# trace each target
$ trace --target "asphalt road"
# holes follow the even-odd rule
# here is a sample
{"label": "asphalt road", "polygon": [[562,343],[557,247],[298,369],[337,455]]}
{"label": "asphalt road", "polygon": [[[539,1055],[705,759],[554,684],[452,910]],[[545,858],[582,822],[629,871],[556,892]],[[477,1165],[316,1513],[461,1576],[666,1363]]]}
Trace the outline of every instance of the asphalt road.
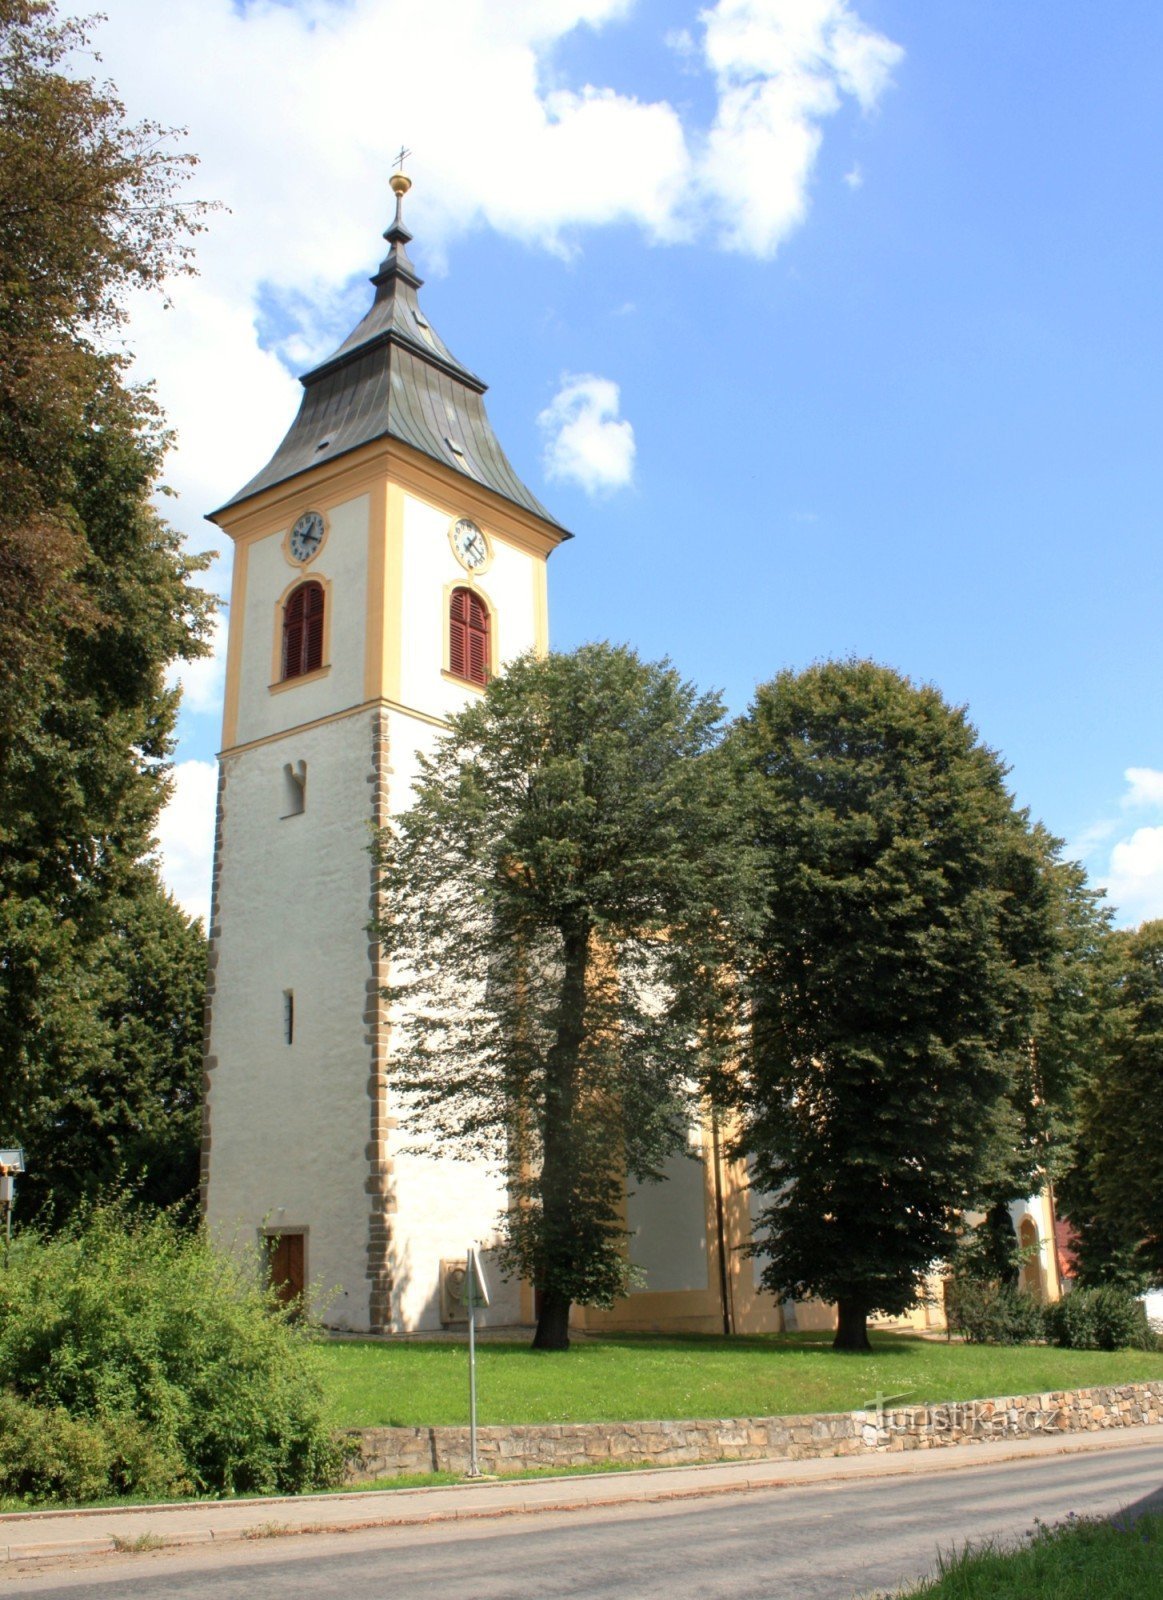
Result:
{"label": "asphalt road", "polygon": [[707,1500],[499,1518],[495,1522],[387,1529],[340,1535],[299,1536],[105,1558],[68,1572],[0,1574],[0,1594],[36,1595],[42,1600],[278,1600],[445,1600],[452,1594],[479,1600],[770,1600],[843,1600],[893,1588],[930,1572],[938,1550],[993,1536],[1012,1537],[1071,1512],[1101,1516],[1129,1507],[1163,1509],[1163,1449],[1142,1446],[915,1476],[735,1493]]}

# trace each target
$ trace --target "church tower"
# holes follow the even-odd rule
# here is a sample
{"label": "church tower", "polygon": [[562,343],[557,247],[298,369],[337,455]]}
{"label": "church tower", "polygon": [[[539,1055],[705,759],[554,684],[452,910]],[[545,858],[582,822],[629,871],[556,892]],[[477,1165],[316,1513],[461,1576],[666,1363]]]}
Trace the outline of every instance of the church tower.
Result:
{"label": "church tower", "polygon": [[[516,476],[487,419],[482,381],[457,361],[422,313],[401,210],[410,182],[401,172],[391,179],[397,208],[368,314],[332,356],[304,376],[300,412],[270,462],[212,518],[235,543],[211,916],[202,1182],[204,1211],[215,1235],[244,1244],[267,1239],[275,1282],[316,1291],[328,1323],[357,1331],[440,1326],[440,1264],[491,1223],[505,1203],[504,1175],[474,1164],[409,1156],[384,1075],[391,1046],[380,953],[367,932],[377,889],[369,846],[373,827],[408,807],[418,752],[430,747],[450,713],[463,706],[515,654],[547,648],[546,558],[567,535]],[[494,1313],[500,1322],[520,1320],[515,1285]]]}

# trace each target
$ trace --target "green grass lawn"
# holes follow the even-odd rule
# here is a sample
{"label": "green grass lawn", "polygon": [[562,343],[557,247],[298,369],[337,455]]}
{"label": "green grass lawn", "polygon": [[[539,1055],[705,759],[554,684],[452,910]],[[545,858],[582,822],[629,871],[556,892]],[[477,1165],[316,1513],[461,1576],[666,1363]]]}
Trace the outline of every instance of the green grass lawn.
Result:
{"label": "green grass lawn", "polygon": [[1016,1550],[988,1549],[968,1552],[942,1563],[939,1578],[906,1591],[909,1600],[1028,1600],[1163,1600],[1163,1515],[1146,1515],[1135,1520],[1115,1518],[1112,1522],[1083,1522],[1040,1531],[1029,1544]]}
{"label": "green grass lawn", "polygon": [[[901,1404],[975,1398],[1163,1378],[1163,1352],[1079,1352],[1039,1346],[1011,1347],[966,1346],[891,1334],[874,1334],[872,1354],[833,1353],[828,1333],[725,1339],[706,1336],[625,1336],[579,1341],[567,1353],[535,1353],[526,1344],[488,1343],[477,1346],[478,1414],[481,1424],[705,1418],[851,1410],[884,1396],[906,1395]],[[461,1425],[467,1421],[467,1351],[461,1343],[337,1341],[321,1347],[326,1377],[340,1426],[411,1425]]]}

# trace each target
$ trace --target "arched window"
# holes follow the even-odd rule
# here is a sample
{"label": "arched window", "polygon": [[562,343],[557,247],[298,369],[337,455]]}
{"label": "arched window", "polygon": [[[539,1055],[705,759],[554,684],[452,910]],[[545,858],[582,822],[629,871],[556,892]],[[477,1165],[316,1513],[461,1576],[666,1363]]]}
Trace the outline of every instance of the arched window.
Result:
{"label": "arched window", "polygon": [[317,670],[323,663],[324,613],[324,590],[319,582],[311,581],[299,585],[288,598],[284,606],[283,627],[282,678],[286,680]]}
{"label": "arched window", "polygon": [[482,686],[487,683],[490,673],[490,612],[476,592],[466,588],[455,588],[451,594],[449,637],[449,669],[453,675]]}

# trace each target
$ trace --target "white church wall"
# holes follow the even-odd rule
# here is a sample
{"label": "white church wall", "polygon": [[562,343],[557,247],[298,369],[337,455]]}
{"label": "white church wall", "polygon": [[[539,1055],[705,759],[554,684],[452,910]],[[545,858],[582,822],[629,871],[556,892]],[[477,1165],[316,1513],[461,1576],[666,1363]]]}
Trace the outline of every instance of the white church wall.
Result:
{"label": "white church wall", "polygon": [[455,557],[448,538],[449,514],[412,494],[404,494],[403,527],[400,701],[425,711],[442,716],[460,708],[473,692],[445,676],[443,617],[437,611],[447,605],[447,592],[457,584],[469,585],[479,592],[492,611],[498,666],[532,646],[535,640],[533,556],[503,541],[486,526],[493,561],[482,574],[471,580]]}
{"label": "white church wall", "polygon": [[632,1292],[684,1291],[709,1287],[709,1264],[706,1234],[706,1173],[702,1159],[681,1153],[670,1157],[664,1164],[662,1181],[635,1183],[627,1193],[626,1215],[631,1237],[629,1249],[631,1263],[645,1274]]}
{"label": "white church wall", "polygon": [[[393,1326],[401,1330],[439,1328],[439,1261],[462,1257],[469,1242],[492,1243],[496,1221],[506,1204],[504,1177],[486,1163],[408,1153],[410,1134],[406,1104],[389,1086],[389,1114],[400,1122],[391,1140],[393,1163]],[[439,730],[395,711],[389,714],[390,809],[395,813],[406,810],[413,800],[413,784],[418,771],[417,749],[429,749],[439,736]],[[485,1257],[493,1303],[482,1320],[499,1326],[520,1321],[519,1284],[504,1284],[493,1259]]]}
{"label": "white church wall", "polygon": [[[210,1104],[212,1148],[208,1219],[215,1232],[250,1248],[259,1229],[308,1228],[306,1273],[324,1299],[337,1284],[343,1288],[326,1309],[327,1321],[343,1327],[367,1327],[367,1172],[369,1051],[361,1020],[366,1000],[370,864],[366,848],[370,810],[371,718],[363,714],[297,732],[290,737],[227,757],[217,982],[210,1047],[220,1063],[213,1072]],[[306,763],[305,810],[284,819],[287,761]],[[288,989],[294,996],[293,1043],[286,1043],[284,1006]]]}
{"label": "white church wall", "polygon": [[[364,699],[364,644],[367,622],[368,549],[370,497],[364,494],[336,506],[309,504],[327,514],[328,535],[318,557],[303,569],[290,564],[284,555],[286,528],[250,543],[247,550],[247,573],[236,742],[243,743],[282,732],[338,710],[359,705]],[[279,624],[275,604],[296,581],[319,577],[328,586],[327,673],[272,693]]]}

